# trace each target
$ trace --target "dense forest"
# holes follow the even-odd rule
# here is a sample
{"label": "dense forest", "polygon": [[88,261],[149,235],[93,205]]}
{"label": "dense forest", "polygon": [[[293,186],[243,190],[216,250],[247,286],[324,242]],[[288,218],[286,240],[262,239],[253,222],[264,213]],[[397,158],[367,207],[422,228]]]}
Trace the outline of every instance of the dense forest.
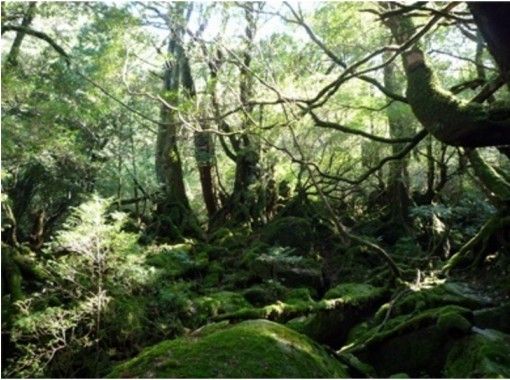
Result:
{"label": "dense forest", "polygon": [[510,2],[49,2],[1,1],[2,61],[1,65],[2,231],[2,377],[257,378],[483,377],[510,378]]}

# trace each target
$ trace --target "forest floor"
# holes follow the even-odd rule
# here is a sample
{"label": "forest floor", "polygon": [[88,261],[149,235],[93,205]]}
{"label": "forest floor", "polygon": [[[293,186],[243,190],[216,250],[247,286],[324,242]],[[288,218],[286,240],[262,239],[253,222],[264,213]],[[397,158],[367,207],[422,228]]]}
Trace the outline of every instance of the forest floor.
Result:
{"label": "forest floor", "polygon": [[173,270],[172,287],[178,289],[179,299],[174,299],[174,321],[179,321],[175,340],[168,340],[144,350],[140,354],[116,367],[110,375],[114,377],[421,377],[510,377],[510,305],[507,269],[497,260],[476,271],[460,272],[447,276],[441,273],[442,260],[435,260],[428,254],[415,255],[392,252],[392,256],[403,272],[402,280],[391,281],[391,273],[380,258],[359,246],[347,246],[326,236],[328,231],[304,218],[282,216],[256,232],[242,228],[217,230],[207,243],[166,246],[147,258],[152,265]]}
{"label": "forest floor", "polygon": [[[396,277],[387,259],[372,250],[370,244],[357,244],[339,236],[316,203],[306,202],[295,207],[290,204],[274,219],[257,227],[241,226],[221,227],[200,238],[181,237],[178,241],[151,235],[150,231],[131,233],[120,221],[115,228],[102,213],[99,201],[94,200],[80,212],[81,222],[57,237],[50,257],[39,256],[35,266],[27,265],[37,256],[26,246],[10,247],[2,243],[2,256],[16,262],[26,279],[21,290],[30,295],[11,303],[5,295],[2,308],[4,377],[50,374],[54,377],[209,378],[337,378],[407,377],[422,378],[510,377],[510,291],[508,255],[496,253],[488,256],[479,265],[445,272],[445,259],[431,254],[417,243],[418,238],[400,237],[391,245],[375,232],[382,224],[377,220],[351,231],[383,247],[400,270],[400,277]],[[105,291],[98,289],[94,273],[97,257],[84,251],[70,252],[98,239],[97,231],[102,231],[100,249],[109,249],[110,256],[102,281]],[[97,209],[97,215],[90,214],[91,205]]]}

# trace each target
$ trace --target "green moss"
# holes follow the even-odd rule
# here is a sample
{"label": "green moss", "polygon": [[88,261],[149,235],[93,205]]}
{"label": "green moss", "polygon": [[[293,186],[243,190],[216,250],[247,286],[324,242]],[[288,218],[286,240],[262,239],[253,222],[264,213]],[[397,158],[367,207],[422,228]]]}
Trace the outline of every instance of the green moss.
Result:
{"label": "green moss", "polygon": [[164,274],[173,277],[181,276],[185,274],[189,271],[196,268],[198,264],[196,260],[191,257],[192,245],[185,243],[181,244],[173,245],[165,245],[153,246],[148,249],[146,263],[157,268],[162,270]]}
{"label": "green moss", "polygon": [[473,169],[476,174],[482,181],[486,187],[502,200],[506,201],[510,201],[510,183],[482,158],[480,154],[477,150],[470,150],[467,154]]}
{"label": "green moss", "polygon": [[222,291],[220,292],[214,293],[194,299],[193,302],[199,314],[204,314],[208,316],[213,317],[223,313],[230,313],[250,306],[249,304],[243,296],[237,293],[228,291]]}
{"label": "green moss", "polygon": [[284,247],[289,247],[297,249],[300,253],[308,253],[313,242],[313,230],[309,221],[305,218],[293,217],[280,217],[266,225],[262,231],[261,236],[262,240],[268,244],[277,245]]}
{"label": "green moss", "polygon": [[[361,285],[359,297],[355,296],[356,284],[347,284],[347,286],[338,288],[336,292],[332,292],[329,296],[342,294],[346,298],[323,299],[319,301],[314,301],[306,289],[298,289],[291,291],[284,302],[278,301],[265,307],[240,309],[236,312],[218,316],[217,320],[231,320],[235,321],[262,318],[283,323],[294,319],[288,326],[295,330],[302,332],[320,343],[326,343],[334,347],[339,347],[346,337],[349,330],[362,315],[372,308],[376,301],[385,295],[385,289]],[[310,316],[303,319],[295,319],[303,316]]]}
{"label": "green moss", "polygon": [[477,330],[477,334],[466,337],[456,343],[451,350],[448,356],[444,372],[445,376],[453,378],[510,378],[510,336],[493,330]]}
{"label": "green moss", "polygon": [[294,318],[285,323],[286,326],[298,332],[306,335],[306,333],[305,329],[307,325],[311,319],[315,315],[312,315],[308,316],[302,316]]}
{"label": "green moss", "polygon": [[462,125],[475,123],[477,119],[481,121],[488,116],[481,105],[475,104],[468,104],[459,100],[441,88],[437,79],[431,70],[426,65],[422,65],[407,73],[408,85],[406,96],[413,110],[413,112],[422,124],[436,137],[440,140],[445,142],[445,134],[449,132],[444,130],[449,126],[458,124]]}
{"label": "green moss", "polygon": [[477,327],[484,328],[496,329],[505,333],[510,334],[510,302],[508,302],[500,305],[500,306],[478,310],[474,312],[474,323]]}
{"label": "green moss", "polygon": [[391,378],[401,378],[406,379],[411,377],[405,373],[398,373],[394,374],[388,377]]}
{"label": "green moss", "polygon": [[370,299],[379,298],[384,292],[385,294],[385,289],[373,286],[368,284],[350,283],[344,283],[346,284],[341,284],[331,289],[325,294],[324,299],[328,299],[341,298],[346,302],[352,304],[356,304],[361,302],[365,302]]}
{"label": "green moss", "polygon": [[273,280],[267,280],[260,284],[252,286],[244,291],[243,292],[244,297],[253,305],[259,307],[267,305],[275,302],[280,299],[284,298],[286,292],[286,288],[277,281]]}
{"label": "green moss", "polygon": [[[312,313],[337,311],[339,310],[342,312],[347,308],[351,307],[355,309],[362,303],[362,298],[348,298],[325,299],[318,301],[310,301],[297,298],[292,298],[285,302],[278,301],[275,303],[259,308],[252,308],[252,307],[241,309],[235,312],[218,316],[219,320],[227,319],[234,320],[256,319],[261,318],[268,319],[280,322],[284,322],[296,317]],[[369,302],[375,298],[367,297],[363,300]],[[374,294],[383,294],[378,292],[374,292]]]}
{"label": "green moss", "polygon": [[[510,122],[508,118],[508,111],[494,110],[487,106],[473,102],[468,102],[457,98],[441,87],[439,81],[424,59],[422,51],[416,50],[407,55],[405,61],[414,56],[415,63],[406,69],[408,85],[406,95],[409,104],[420,123],[435,137],[442,142],[449,145],[470,147],[483,146],[494,146],[496,140],[493,136],[505,136]],[[503,186],[507,189],[503,193],[509,194],[508,186]]]}
{"label": "green moss", "polygon": [[353,373],[353,377],[358,377],[360,376],[364,378],[376,378],[377,376],[374,368],[370,365],[360,360],[355,356],[351,354],[347,353],[341,353],[337,354],[339,358],[351,368],[351,371],[354,370],[353,372],[357,372],[357,374]]}
{"label": "green moss", "polygon": [[357,323],[363,320],[364,316],[370,314],[384,298],[387,290],[366,284],[346,283],[329,290],[318,304],[326,304],[329,302],[337,306],[333,307],[317,308],[317,313],[305,323],[301,330],[308,336],[321,343],[327,344],[332,347],[338,348],[344,343],[347,338],[349,330]]}
{"label": "green moss", "polygon": [[440,330],[444,332],[448,332],[453,330],[458,331],[465,333],[469,332],[472,326],[470,322],[464,317],[457,313],[454,312],[450,313],[444,313],[439,316],[437,320],[437,326]]}
{"label": "green moss", "polygon": [[221,247],[225,247],[229,249],[232,249],[244,247],[246,244],[246,238],[252,233],[251,228],[247,227],[229,228],[223,227],[218,229],[210,236],[209,241]]}
{"label": "green moss", "polygon": [[214,332],[199,338],[187,337],[163,342],[145,350],[137,357],[114,368],[108,377],[187,378],[266,378],[317,378],[350,377],[345,367],[322,348],[304,336],[283,326],[267,321],[256,320],[244,322],[229,328]]}
{"label": "green moss", "polygon": [[[405,334],[427,326],[435,325],[439,319],[443,318],[445,326],[447,321],[451,321],[457,318],[457,323],[461,317],[467,320],[472,314],[471,310],[453,305],[449,305],[441,307],[429,309],[415,314],[400,315],[390,319],[383,325],[377,325],[369,329],[364,330],[364,333],[356,334],[356,339],[342,349],[346,351],[357,351],[365,349],[369,346],[380,343],[393,337]],[[458,317],[445,317],[443,316],[457,314]]]}
{"label": "green moss", "polygon": [[285,297],[284,301],[288,303],[292,303],[307,302],[305,303],[313,302],[313,299],[309,288],[297,288],[295,289],[290,289]]}
{"label": "green moss", "polygon": [[213,262],[208,266],[207,273],[203,281],[203,284],[205,288],[216,286],[220,283],[223,277],[223,272],[224,274],[225,270],[222,265],[215,261],[216,262]]}
{"label": "green moss", "polygon": [[230,325],[229,321],[223,321],[219,322],[216,322],[207,324],[194,331],[190,334],[190,336],[195,337],[202,337],[218,331],[224,330],[226,328],[230,327]]}
{"label": "green moss", "polygon": [[492,304],[492,300],[486,296],[474,290],[466,284],[458,282],[446,282],[441,284],[435,285],[417,290],[412,290],[397,301],[393,307],[393,314],[404,314],[418,312],[437,307],[448,305],[456,305],[472,309],[475,309],[490,305]]}

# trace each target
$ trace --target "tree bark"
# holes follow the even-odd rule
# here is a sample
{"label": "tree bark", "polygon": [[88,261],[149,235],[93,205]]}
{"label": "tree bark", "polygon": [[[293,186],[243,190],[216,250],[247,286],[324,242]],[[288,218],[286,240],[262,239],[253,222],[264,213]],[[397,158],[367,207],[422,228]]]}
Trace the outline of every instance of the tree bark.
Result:
{"label": "tree bark", "polygon": [[[158,128],[156,155],[156,172],[158,179],[164,186],[166,201],[170,203],[177,203],[189,210],[189,202],[186,194],[183,176],[182,165],[180,155],[178,148],[177,125],[175,118],[175,111],[162,104],[160,114],[160,119],[161,123]],[[178,36],[176,31],[172,31],[172,35],[169,41],[167,49],[168,56],[173,58],[172,61],[167,61],[165,65],[163,89],[163,98],[171,105],[178,105],[179,76],[181,68],[179,56],[183,53],[177,43]]]}
{"label": "tree bark", "polygon": [[[409,193],[410,180],[408,170],[409,158],[404,158],[390,163],[388,181],[388,190],[391,207],[391,220],[401,226],[405,228],[409,225],[409,208],[411,200]],[[387,109],[387,114],[390,136],[392,138],[400,138],[411,135],[413,131],[408,122],[403,117],[403,106],[397,102],[393,102]],[[400,94],[402,90],[399,84],[395,65],[391,64],[385,66],[384,71],[384,86],[393,93]],[[392,144],[391,148],[393,156],[405,148],[405,144]]]}
{"label": "tree bark", "polygon": [[237,152],[235,179],[232,197],[234,210],[240,210],[236,214],[236,219],[243,221],[250,218],[257,219],[259,215],[254,212],[256,200],[256,195],[251,187],[261,179],[261,174],[259,165],[260,157],[259,148],[257,142],[246,131],[253,123],[251,116],[253,109],[253,105],[249,103],[253,92],[253,79],[250,70],[252,55],[253,43],[256,30],[256,22],[254,10],[254,3],[245,3],[245,18],[246,22],[245,37],[245,48],[243,54],[243,61],[240,67],[240,98],[245,116],[241,128],[245,132],[241,135],[240,142],[240,147]]}
{"label": "tree bark", "polygon": [[509,21],[510,17],[510,4],[503,2],[469,2],[468,6],[474,18],[479,30],[487,44],[489,51],[496,61],[503,75],[505,81],[510,87],[510,25]]}
{"label": "tree bark", "polygon": [[[510,109],[493,109],[489,106],[460,100],[451,93],[443,89],[431,68],[427,64],[424,54],[417,44],[412,49],[403,54],[403,62],[407,79],[407,91],[406,96],[415,116],[430,133],[439,140],[448,145],[474,148],[479,147],[510,145]],[[414,26],[410,17],[398,15],[388,19],[387,24],[391,30],[394,37],[399,44],[403,45],[414,32]]]}
{"label": "tree bark", "polygon": [[[210,221],[217,211],[218,205],[215,182],[213,173],[216,167],[215,162],[214,142],[211,133],[206,131],[207,129],[205,122],[200,122],[201,131],[194,132],[194,140],[195,158],[197,165],[201,184],[202,194]],[[182,58],[182,74],[181,76],[182,84],[188,99],[193,100],[196,98],[196,90],[189,60],[183,51]]]}
{"label": "tree bark", "polygon": [[[18,58],[20,50],[21,45],[26,35],[27,34],[25,30],[19,30],[16,34],[15,38],[6,59],[6,63],[10,66],[17,66],[18,62]],[[32,22],[35,15],[35,11],[37,2],[29,2],[27,11],[24,15],[21,24],[21,28],[28,28]]]}

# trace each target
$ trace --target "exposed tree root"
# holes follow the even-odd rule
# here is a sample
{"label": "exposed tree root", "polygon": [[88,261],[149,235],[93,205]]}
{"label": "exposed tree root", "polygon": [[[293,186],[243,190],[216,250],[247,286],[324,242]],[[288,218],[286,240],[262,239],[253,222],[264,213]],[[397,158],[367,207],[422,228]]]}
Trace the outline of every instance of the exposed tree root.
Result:
{"label": "exposed tree root", "polygon": [[463,246],[450,258],[442,270],[444,273],[448,273],[449,271],[463,263],[466,263],[469,259],[478,261],[481,259],[480,254],[473,258],[473,250],[481,245],[480,252],[482,255],[488,240],[499,230],[510,225],[510,216],[503,216],[499,213],[491,217],[481,228],[478,233]]}

